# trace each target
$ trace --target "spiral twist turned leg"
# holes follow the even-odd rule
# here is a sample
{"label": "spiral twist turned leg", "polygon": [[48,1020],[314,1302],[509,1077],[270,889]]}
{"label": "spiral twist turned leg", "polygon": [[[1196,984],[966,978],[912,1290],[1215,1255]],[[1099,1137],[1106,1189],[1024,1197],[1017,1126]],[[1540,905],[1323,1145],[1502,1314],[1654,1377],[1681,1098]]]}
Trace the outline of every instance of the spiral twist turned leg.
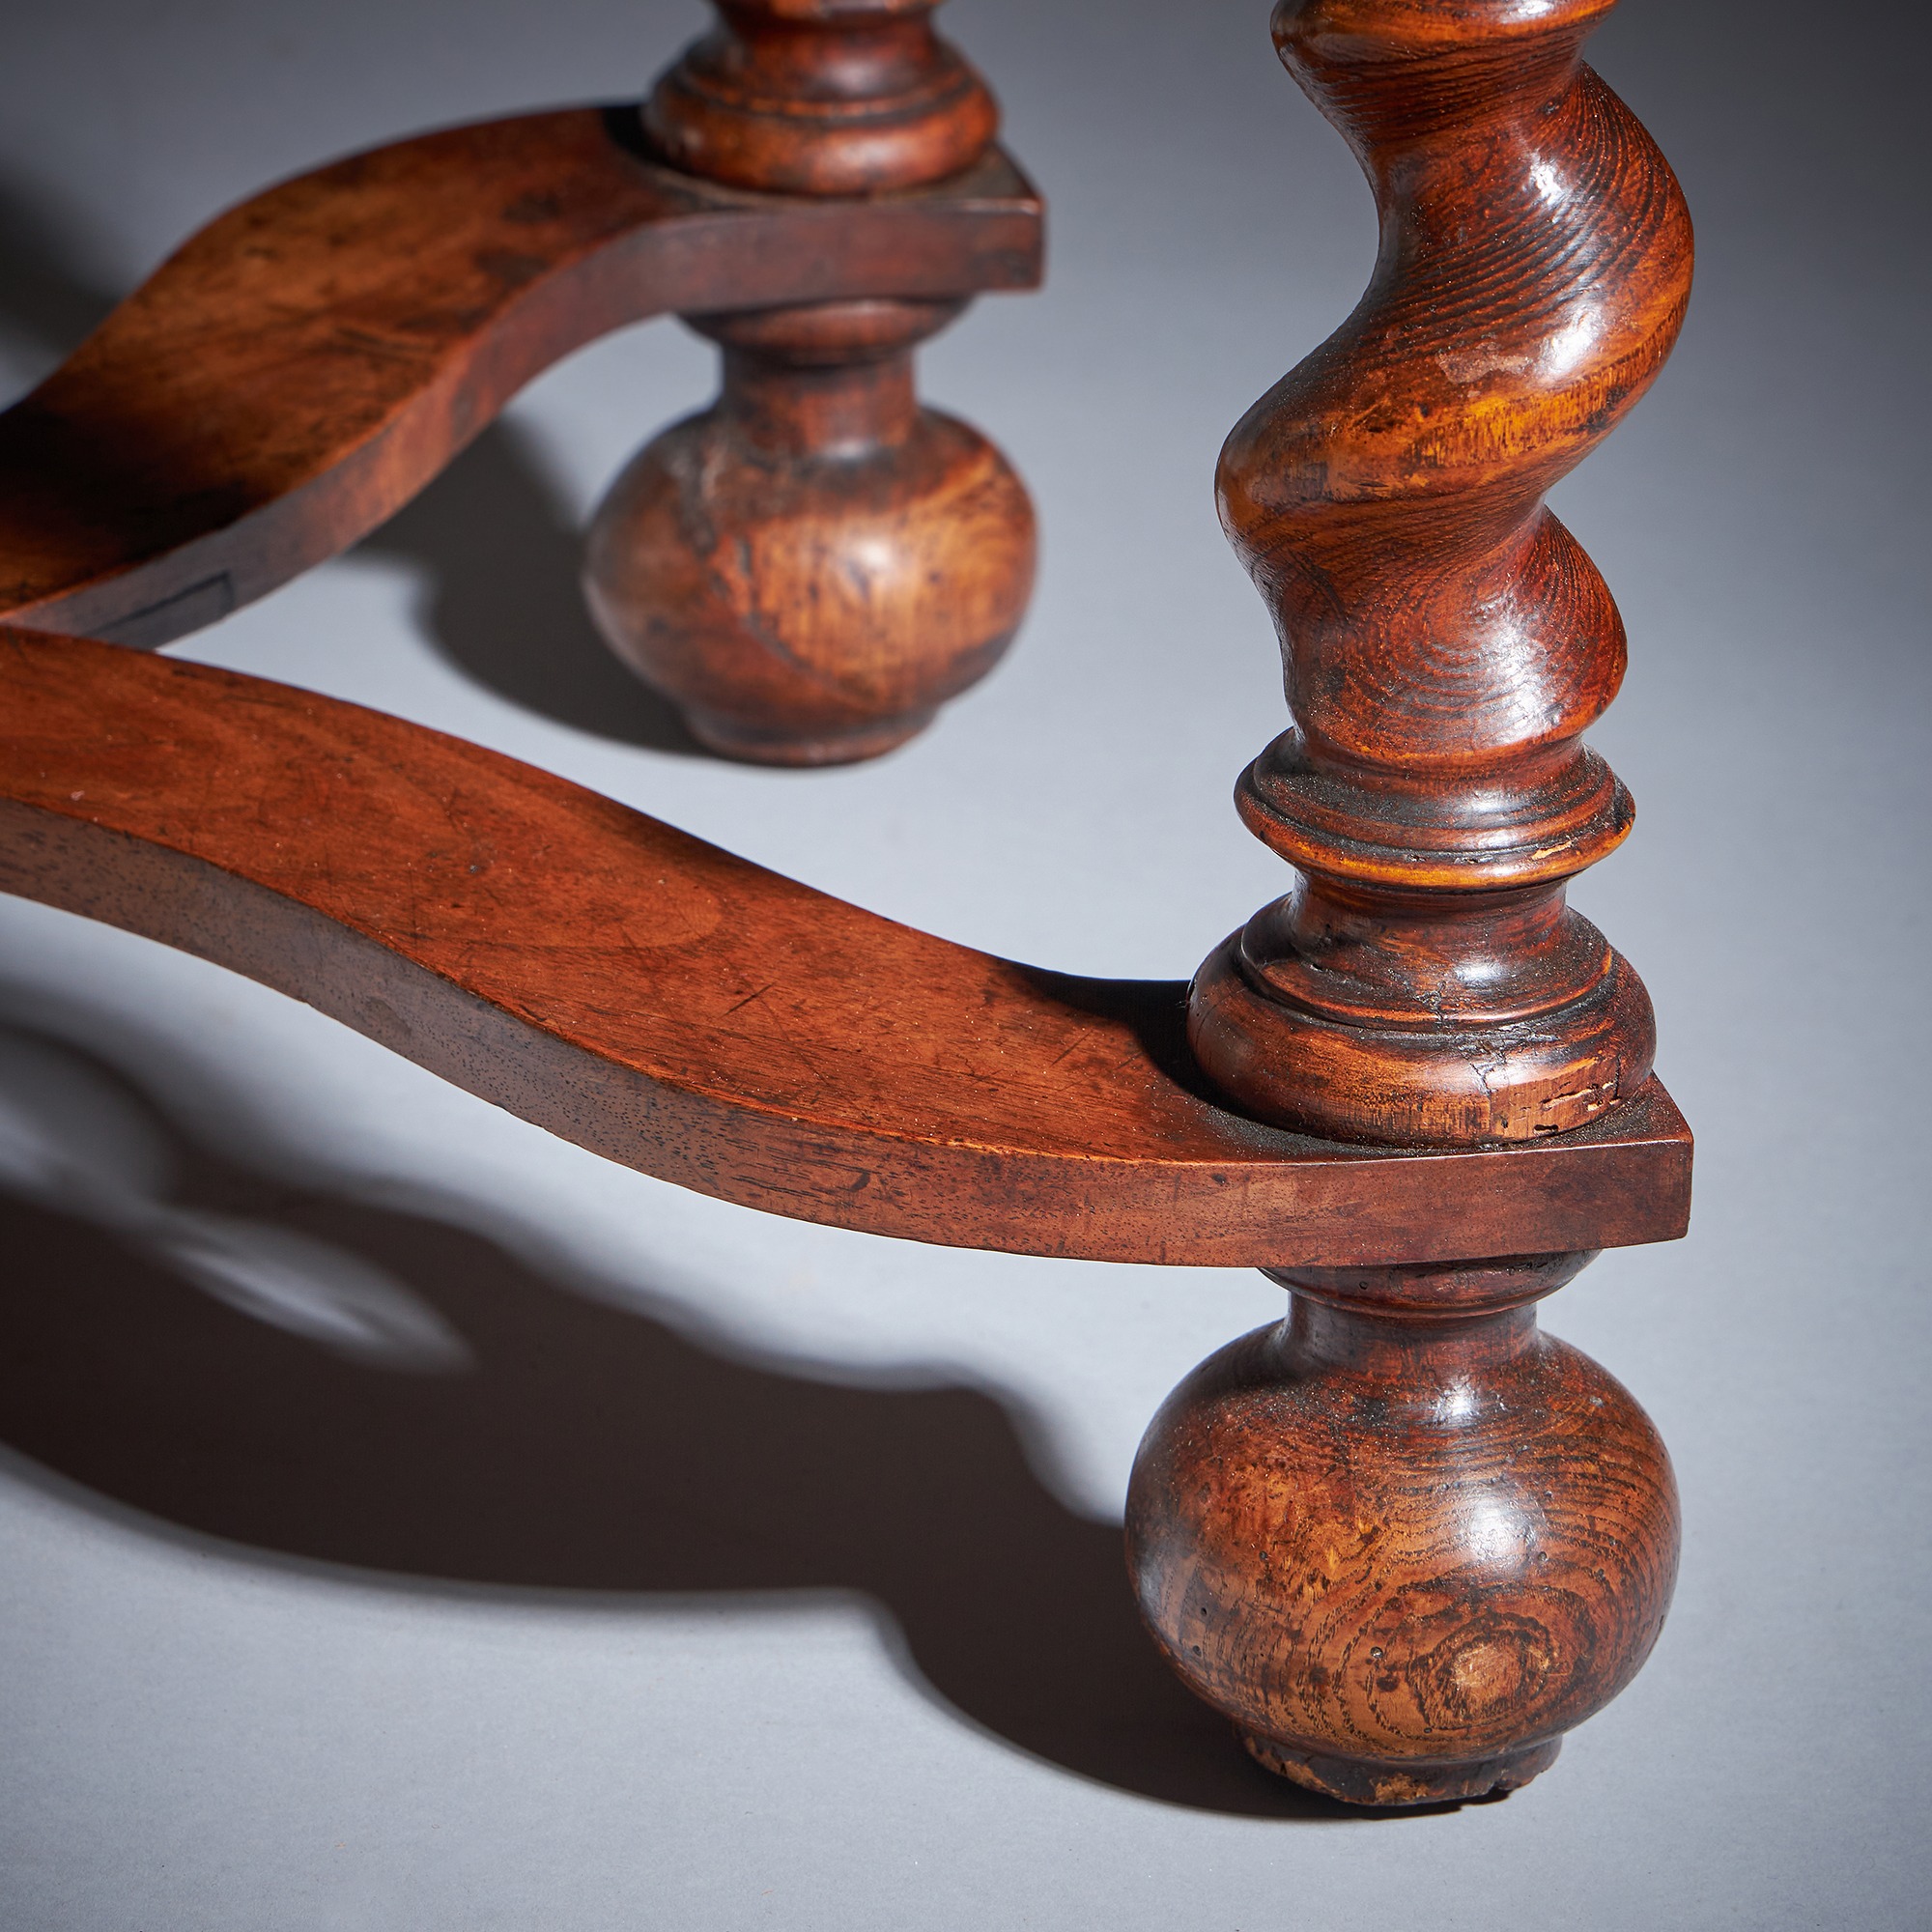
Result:
{"label": "spiral twist turned leg", "polygon": [[[1210,955],[1190,989],[1189,1039],[1208,1077],[1253,1116],[1332,1140],[1411,1148],[1500,1146],[1569,1133],[1607,1118],[1649,1078],[1655,1035],[1649,1000],[1633,971],[1564,900],[1565,882],[1623,839],[1633,817],[1628,794],[1578,736],[1613,698],[1625,666],[1624,631],[1607,588],[1542,497],[1615,424],[1662,366],[1690,294],[1690,226],[1671,171],[1637,123],[1578,57],[1612,0],[1282,0],[1273,26],[1283,62],[1360,155],[1376,187],[1383,233],[1372,287],[1344,327],[1249,412],[1224,448],[1217,484],[1224,525],[1278,621],[1293,725],[1241,779],[1236,801],[1246,825],[1297,870],[1295,886]],[[1552,1759],[1559,1737],[1628,1683],[1655,1641],[1674,1577],[1677,1519],[1667,1460],[1642,1411],[1592,1363],[1538,1334],[1530,1306],[1589,1259],[1559,1256],[1341,1273],[1288,1269],[1289,1320],[1215,1357],[1175,1394],[1143,1443],[1129,1507],[1132,1560],[1146,1618],[1183,1678],[1235,1719],[1264,1763],[1344,1799],[1383,1804],[1463,1797],[1521,1783]]]}
{"label": "spiral twist turned leg", "polygon": [[[980,678],[1009,644],[1031,594],[1035,521],[1024,487],[996,448],[968,426],[916,403],[912,349],[958,314],[963,301],[869,298],[690,320],[724,349],[723,392],[714,407],[661,435],[619,477],[592,523],[585,582],[592,611],[616,655],[677,704],[694,735],[728,755],[776,764],[827,764],[874,756],[917,733],[944,701]],[[660,81],[643,113],[647,137],[674,166],[736,187],[797,195],[854,196],[913,187],[960,172],[986,149],[998,116],[985,85],[930,29],[930,0],[730,0],[720,25]]]}

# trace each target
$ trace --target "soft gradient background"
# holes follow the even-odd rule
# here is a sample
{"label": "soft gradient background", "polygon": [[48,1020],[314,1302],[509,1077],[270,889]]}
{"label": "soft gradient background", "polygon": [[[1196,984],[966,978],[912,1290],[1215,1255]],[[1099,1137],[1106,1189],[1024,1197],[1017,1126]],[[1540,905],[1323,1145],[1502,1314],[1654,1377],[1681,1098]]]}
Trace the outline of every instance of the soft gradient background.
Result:
{"label": "soft gradient background", "polygon": [[[1576,895],[1644,972],[1662,1017],[1662,1069],[1700,1133],[1697,1221],[1686,1243],[1605,1257],[1547,1315],[1637,1392],[1674,1449],[1688,1525],[1677,1607],[1648,1670],[1539,1783],[1500,1804],[1377,1821],[1308,1804],[1250,1770],[1140,1643],[1117,1566],[1120,1503],[1139,1430],[1187,1367],[1279,1306],[1260,1276],[1060,1264],[926,1249],[765,1219],[599,1164],[255,985],[112,930],[0,899],[0,1920],[17,1932],[702,1927],[1906,1927],[1927,1923],[1927,726],[1922,9],[1629,0],[1594,56],[1680,168],[1700,228],[1700,285],[1680,351],[1651,398],[1558,499],[1620,597],[1634,639],[1628,691],[1595,736],[1640,801],[1637,834]],[[575,528],[636,443],[710,392],[711,353],[668,323],[611,340],[548,376],[427,495],[359,551],[177,649],[423,719],[552,768],[865,905],[974,944],[1073,972],[1179,976],[1282,881],[1227,805],[1233,776],[1283,722],[1269,626],[1214,526],[1210,466],[1235,417],[1352,305],[1373,255],[1370,201],[1349,156],[1273,62],[1263,0],[955,0],[949,28],[991,76],[1055,214],[1049,291],[982,304],[924,357],[927,393],[998,438],[1037,491],[1046,546],[1036,610],[1010,663],[911,749],[876,768],[804,776],[736,770],[667,749],[661,716],[601,658],[574,596]],[[189,228],[269,180],[432,124],[639,91],[701,19],[669,0],[14,0],[0,64],[0,349],[14,391],[40,376]]]}

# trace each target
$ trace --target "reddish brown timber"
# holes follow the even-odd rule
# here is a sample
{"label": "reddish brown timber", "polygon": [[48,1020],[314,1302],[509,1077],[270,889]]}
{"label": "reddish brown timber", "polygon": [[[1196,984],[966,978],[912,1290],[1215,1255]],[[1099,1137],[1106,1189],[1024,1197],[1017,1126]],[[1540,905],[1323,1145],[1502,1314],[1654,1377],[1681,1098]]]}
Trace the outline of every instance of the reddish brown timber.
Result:
{"label": "reddish brown timber", "polygon": [[[1649,385],[1672,344],[1690,293],[1690,224],[1671,171],[1641,127],[1579,58],[1610,0],[1279,0],[1272,26],[1282,61],[1352,146],[1375,185],[1382,242],[1372,284],[1350,318],[1236,426],[1217,479],[1224,526],[1275,614],[1293,725],[1245,774],[1236,796],[1247,827],[1296,869],[1295,887],[1209,955],[1190,992],[1189,1039],[1213,1085],[1259,1118],[1355,1141],[1442,1148],[1540,1142],[1550,1152],[1619,1119],[1652,1092],[1653,1012],[1637,977],[1565,902],[1565,883],[1625,837],[1631,801],[1578,736],[1614,697],[1626,660],[1623,626],[1602,578],[1542,500]],[[1454,1801],[1520,1786],[1554,1760],[1562,1737],[1629,1683],[1657,1640],[1676,1575],[1679,1511],[1665,1449],[1636,1403],[1593,1362],[1538,1332],[1534,1308],[1591,1258],[1566,1243],[1521,1243],[1441,1267],[1281,1268],[1288,1318],[1221,1350],[1177,1389],[1142,1442],[1127,1506],[1130,1562],[1147,1623],[1182,1679],[1236,1724],[1263,1764],[1345,1801],[1390,1804]]]}
{"label": "reddish brown timber", "polygon": [[346,548],[412,497],[537,373],[589,340],[642,318],[867,297],[929,300],[1034,286],[1039,273],[1040,208],[1032,188],[997,149],[941,185],[838,204],[753,193],[682,175],[640,153],[634,108],[537,114],[434,133],[350,158],[265,191],[192,237],[39,388],[0,417],[0,621],[152,646],[189,633]]}
{"label": "reddish brown timber", "polygon": [[1534,1303],[1571,1279],[1591,1256],[1554,1253],[1447,1266],[1277,1270],[1292,1298],[1286,1319],[1226,1347],[1177,1388],[1150,1428],[1137,1459],[1126,1511],[1131,1564],[1145,1618],[1172,1665],[1197,1692],[1235,1720],[1257,1759],[1289,1778],[1350,1802],[1394,1804],[1461,1800],[1524,1784],[1555,1760],[1562,1735],[1617,1694],[1640,1669],[1659,1636],[1676,1576],[1680,1514],[1670,1463],[1654,1426],[1626,1389],[1584,1354],[1539,1331]]}
{"label": "reddish brown timber", "polygon": [[1110,1260],[1223,1265],[1340,1266],[1619,1245],[1676,1237],[1687,1225],[1690,1141],[1675,1107],[1654,1083],[1605,1124],[1514,1151],[1405,1153],[1330,1145],[1247,1122],[1197,1094],[1181,1042],[1182,986],[1045,974],[917,932],[782,878],[545,773],[420,726],[261,679],[19,630],[0,633],[0,886],[213,959],[299,998],[463,1087],[600,1154],[704,1192],[800,1218],[943,1243]]}
{"label": "reddish brown timber", "polygon": [[1640,125],[1578,57],[1607,0],[1287,0],[1274,14],[1281,59],[1363,160],[1381,214],[1381,247],[1368,293],[1336,332],[1251,410],[1227,440],[1217,475],[1222,521],[1277,622],[1293,724],[1245,773],[1236,793],[1246,826],[1297,870],[1293,892],[1250,920],[1200,971],[1190,1037],[1213,1081],[1258,1117],[1345,1139],[1475,1146],[1560,1133],[1614,1109],[1649,1076],[1656,1036],[1649,998],[1633,970],[1565,900],[1565,883],[1621,841],[1634,818],[1630,796],[1579,735],[1614,698],[1626,665],[1625,630],[1605,581],[1542,498],[1639,399],[1664,362],[1684,315],[1691,277],[1691,225],[1671,169]]}
{"label": "reddish brown timber", "polygon": [[[695,736],[729,756],[792,766],[847,762],[892,750],[926,726],[941,704],[982,677],[1008,647],[1031,595],[1036,554],[1035,516],[1024,486],[999,450],[966,423],[918,405],[913,351],[954,319],[964,303],[878,299],[707,318],[697,326],[724,351],[717,404],[658,437],[618,478],[593,521],[584,582],[592,611],[615,655],[675,703]],[[667,160],[696,175],[775,193],[868,198],[946,178],[977,163],[997,130],[998,107],[983,81],[932,29],[935,0],[727,0],[716,23],[661,78],[642,110],[645,134]]]}

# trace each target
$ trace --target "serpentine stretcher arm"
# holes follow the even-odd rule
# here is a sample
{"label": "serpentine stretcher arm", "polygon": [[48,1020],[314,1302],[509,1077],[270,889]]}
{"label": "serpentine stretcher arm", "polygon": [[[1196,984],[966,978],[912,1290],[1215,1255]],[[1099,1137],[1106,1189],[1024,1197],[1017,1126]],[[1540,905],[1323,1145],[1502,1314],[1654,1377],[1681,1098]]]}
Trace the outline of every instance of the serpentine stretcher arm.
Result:
{"label": "serpentine stretcher arm", "polygon": [[1654,1080],[1605,1124],[1509,1151],[1349,1148],[1258,1125],[1206,1098],[1182,1039],[1182,985],[1058,976],[989,957],[845,905],[541,772],[428,729],[267,681],[116,649],[182,637],[344,549],[418,491],[535,373],[599,333],[645,316],[883,294],[924,296],[1029,286],[1038,275],[1039,205],[998,153],[938,187],[859,201],[807,202],[707,186],[640,158],[594,108],[465,128],[379,150],[268,191],[191,240],[37,391],[0,418],[0,887],[158,939],[270,983],[509,1110],[611,1158],[715,1195],[790,1216],[944,1243],[1089,1258],[1224,1265],[1346,1265],[1634,1244],[1680,1236],[1689,1215],[1690,1133]]}

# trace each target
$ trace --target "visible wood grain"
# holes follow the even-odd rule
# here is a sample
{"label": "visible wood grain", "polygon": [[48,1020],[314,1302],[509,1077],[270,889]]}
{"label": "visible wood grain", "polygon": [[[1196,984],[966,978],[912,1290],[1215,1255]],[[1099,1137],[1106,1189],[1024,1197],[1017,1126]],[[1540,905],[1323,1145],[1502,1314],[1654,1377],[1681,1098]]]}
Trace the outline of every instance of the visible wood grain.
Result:
{"label": "visible wood grain", "polygon": [[816,766],[874,756],[906,741],[929,724],[938,706],[981,678],[1009,646],[1030,597],[1036,557],[1035,514],[1024,487],[998,449],[966,423],[917,405],[911,346],[956,314],[956,304],[869,301],[762,312],[703,325],[725,348],[724,391],[716,406],[659,436],[617,478],[591,526],[585,581],[592,611],[614,652],[678,707],[693,734],[723,753],[760,762]]}
{"label": "visible wood grain", "polygon": [[[1243,776],[1236,799],[1247,827],[1297,869],[1297,885],[1212,953],[1190,987],[1188,1038],[1211,1081],[1258,1117],[1348,1139],[1424,1147],[1539,1143],[1546,1154],[1616,1125],[1653,1091],[1654,1019],[1637,977],[1564,901],[1564,883],[1626,836],[1631,801],[1578,735],[1614,696],[1624,667],[1624,630],[1603,580],[1541,500],[1647,387],[1673,341],[1690,292],[1690,228],[1674,178],[1645,132],[1578,58],[1607,0],[1280,0],[1273,25],[1283,62],[1354,147],[1375,185],[1383,233],[1375,277],[1355,313],[1236,427],[1218,472],[1223,524],[1277,618],[1293,725]],[[1289,1318],[1222,1350],[1179,1387],[1143,1440],[1127,1501],[1129,1561],[1147,1624],[1180,1677],[1236,1723],[1262,1764],[1340,1800],[1383,1806],[1453,1802],[1520,1787],[1553,1762],[1563,1736],[1625,1687],[1656,1643],[1676,1577],[1680,1517],[1667,1455],[1641,1408],[1592,1361],[1537,1332],[1534,1307],[1591,1257],[1527,1241],[1450,1265],[1284,1268]]]}
{"label": "visible wood grain", "polygon": [[1196,983],[1189,1033],[1203,1065],[1222,1088],[1260,1117],[1345,1138],[1421,1145],[1501,1143],[1566,1131],[1624,1103],[1648,1078],[1656,1036],[1649,1000],[1633,970],[1564,901],[1564,882],[1617,844],[1633,820],[1628,794],[1577,736],[1614,697],[1625,666],[1624,631],[1608,589],[1542,497],[1613,427],[1656,376],[1682,322],[1692,271],[1690,224],[1671,171],[1637,122],[1578,58],[1582,42],[1611,0],[1289,0],[1274,18],[1282,60],[1355,149],[1376,186],[1382,243],[1371,288],[1348,322],[1247,414],[1225,445],[1217,481],[1224,526],[1277,619],[1293,724],[1242,778],[1237,801],[1248,827],[1301,874],[1293,892],[1217,950]]}
{"label": "visible wood grain", "polygon": [[[723,389],[715,406],[661,434],[618,478],[593,520],[584,584],[598,624],[618,657],[675,704],[695,737],[729,756],[795,766],[846,762],[890,751],[925,727],[939,705],[980,678],[1007,648],[1031,594],[1036,545],[1033,510],[1022,484],[999,451],[969,426],[917,405],[912,350],[954,318],[964,303],[871,299],[709,318],[698,326],[724,348]],[[997,110],[985,84],[931,32],[932,0],[730,0],[717,25],[661,78],[642,114],[648,138],[675,165],[735,185],[815,195],[899,191],[975,163],[996,129]]]}
{"label": "visible wood grain", "polygon": [[1690,1138],[1661,1088],[1636,1097],[1615,1124],[1516,1152],[1405,1155],[1338,1147],[1258,1126],[1197,1096],[1180,1037],[1180,985],[1084,980],[1029,969],[913,931],[783,879],[564,781],[437,732],[276,684],[89,642],[0,632],[0,886],[210,957],[303,1000],[484,1097],[608,1157],[715,1195],[804,1219],[953,1244],[1105,1259],[1215,1264],[1346,1264],[1672,1239],[1688,1217]]}
{"label": "visible wood grain", "polygon": [[933,31],[929,17],[939,0],[720,0],[720,20],[660,79],[642,112],[643,127],[655,149],[673,165],[709,179],[761,190],[814,195],[858,195],[935,182],[969,166],[991,141],[999,124],[996,102],[979,75]]}
{"label": "visible wood grain", "polygon": [[867,297],[935,298],[1037,283],[1041,215],[1034,191],[996,150],[940,188],[837,205],[735,191],[676,173],[639,153],[625,110],[580,109],[460,128],[373,151],[267,190],[191,239],[41,387],[0,417],[0,621],[153,645],[185,635],[347,547],[418,491],[535,374],[588,340],[642,317]]}
{"label": "visible wood grain", "polygon": [[1657,1432],[1630,1394],[1584,1354],[1538,1332],[1533,1301],[1563,1284],[1588,1256],[1547,1256],[1464,1267],[1286,1272],[1290,1316],[1224,1349],[1179,1386],[1151,1425],[1138,1456],[1128,1500],[1129,1559],[1148,1624],[1189,1687],[1236,1722],[1258,1759],[1288,1777],[1353,1803],[1406,1804],[1474,1798],[1525,1783],[1553,1761],[1561,1736],[1621,1691],[1651,1653],[1669,1603],[1678,1564],[1679,1512],[1674,1478]]}
{"label": "visible wood grain", "polygon": [[[1377,278],[1351,320],[1236,428],[1220,469],[1223,518],[1280,623],[1293,725],[1242,781],[1243,817],[1302,877],[1181,985],[1076,979],[999,960],[846,906],[554,778],[436,732],[277,685],[20,626],[163,641],[341,548],[417,489],[528,375],[600,330],[664,308],[704,315],[728,353],[720,406],[645,451],[599,522],[590,581],[608,632],[716,743],[758,756],[862,755],[895,741],[997,652],[1023,604],[1033,542],[1023,493],[983,440],[915,407],[909,347],[964,295],[1036,277],[1039,209],[990,139],[991,97],[929,30],[930,0],[727,0],[721,26],[662,82],[645,115],[546,115],[404,143],[269,192],[198,237],[30,399],[0,420],[0,886],[151,936],[282,988],[471,1091],[595,1151],[691,1187],[786,1215],[936,1242],[1097,1259],[1266,1266],[1293,1293],[1289,1320],[1227,1349],[1179,1388],[1143,1442],[1128,1501],[1129,1559],[1147,1622],[1176,1668],[1276,1772],[1355,1803],[1451,1801],[1520,1785],[1642,1664],[1669,1604],[1679,1528],[1669,1462],[1641,1409],[1594,1363],[1537,1333],[1532,1306],[1603,1247],[1678,1236],[1689,1209],[1690,1136],[1654,1077],[1648,996],[1562,891],[1629,829],[1629,798],[1577,738],[1616,692],[1624,639],[1609,594],[1541,497],[1628,409],[1668,351],[1689,290],[1689,219],[1662,156],[1577,56],[1607,0],[1282,0],[1275,23],[1283,58],[1365,158],[1384,219]],[[903,554],[845,609],[826,588],[885,530]],[[636,153],[639,125],[681,173]]]}

